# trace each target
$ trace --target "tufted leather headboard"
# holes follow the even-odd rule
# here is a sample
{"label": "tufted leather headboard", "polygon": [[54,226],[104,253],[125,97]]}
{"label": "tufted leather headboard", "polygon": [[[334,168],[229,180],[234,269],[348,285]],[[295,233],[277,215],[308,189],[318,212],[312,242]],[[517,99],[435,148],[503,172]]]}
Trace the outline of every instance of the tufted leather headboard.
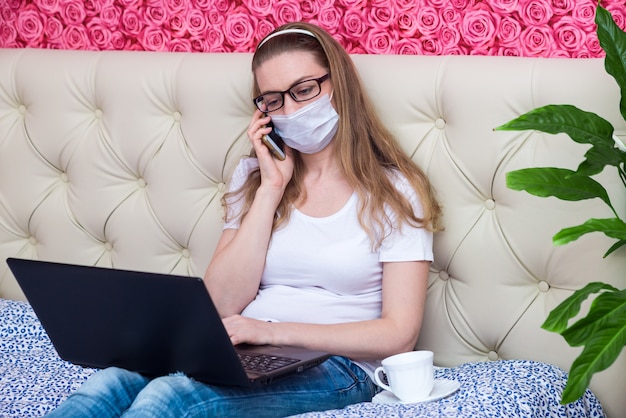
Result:
{"label": "tufted leather headboard", "polygon": [[[237,160],[249,150],[245,133],[252,110],[249,54],[198,54],[21,50],[0,49],[0,298],[24,298],[4,261],[9,256],[201,276],[208,263],[221,229],[220,197]],[[562,247],[554,247],[550,239],[559,229],[579,224],[591,217],[612,216],[600,201],[564,202],[551,198],[543,199],[506,189],[504,177],[507,171],[532,166],[576,167],[586,149],[565,137],[528,132],[496,132],[492,129],[533,108],[550,103],[569,103],[599,114],[614,123],[620,136],[626,135],[626,124],[618,113],[618,85],[604,72],[602,60],[544,59],[492,57],[372,56],[353,56],[375,103],[404,148],[430,174],[444,207],[445,232],[437,233],[426,315],[418,346],[433,349],[439,365],[455,365],[463,362],[517,358],[547,361],[567,369],[579,350],[569,348],[560,336],[541,330],[539,325],[559,302],[589,281],[606,281],[622,289],[626,271],[626,247],[602,260],[612,242],[597,233]],[[626,356],[622,355],[610,369],[595,376],[591,386],[611,416],[617,416],[626,409],[623,385],[626,372]],[[617,208],[626,209],[626,197],[617,176],[608,172],[600,175]]]}

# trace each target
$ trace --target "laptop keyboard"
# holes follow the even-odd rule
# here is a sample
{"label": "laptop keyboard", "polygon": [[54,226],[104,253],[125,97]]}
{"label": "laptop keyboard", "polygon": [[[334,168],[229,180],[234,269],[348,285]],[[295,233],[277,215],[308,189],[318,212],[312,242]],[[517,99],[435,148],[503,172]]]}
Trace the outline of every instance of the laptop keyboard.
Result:
{"label": "laptop keyboard", "polygon": [[296,359],[263,354],[246,354],[238,353],[240,359],[244,369],[260,373],[267,373],[297,362],[298,360]]}

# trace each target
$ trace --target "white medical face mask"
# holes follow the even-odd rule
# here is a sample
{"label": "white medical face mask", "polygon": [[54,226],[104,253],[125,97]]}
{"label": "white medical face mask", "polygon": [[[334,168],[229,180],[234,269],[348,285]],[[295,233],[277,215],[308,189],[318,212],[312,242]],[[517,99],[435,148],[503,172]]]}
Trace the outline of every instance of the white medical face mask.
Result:
{"label": "white medical face mask", "polygon": [[330,142],[336,133],[338,128],[338,121],[339,117],[332,105],[328,95],[325,95],[314,102],[288,115],[272,115],[271,118],[277,132],[288,146],[301,152],[307,154],[312,154],[323,150]]}

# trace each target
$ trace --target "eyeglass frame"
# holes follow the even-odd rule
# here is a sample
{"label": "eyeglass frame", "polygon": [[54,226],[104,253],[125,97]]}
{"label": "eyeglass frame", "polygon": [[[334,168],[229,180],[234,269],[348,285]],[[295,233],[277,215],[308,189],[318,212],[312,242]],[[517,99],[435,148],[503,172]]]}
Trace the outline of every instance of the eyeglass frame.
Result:
{"label": "eyeglass frame", "polygon": [[[294,84],[285,91],[272,91],[264,93],[254,98],[253,102],[260,111],[264,113],[268,113],[273,112],[280,109],[284,106],[285,102],[285,94],[289,93],[289,95],[294,101],[299,103],[311,100],[320,95],[322,90],[322,83],[330,78],[330,73],[326,73],[326,74],[318,78],[309,79],[300,81]],[[292,94],[291,90],[300,85],[311,81],[315,81],[318,85],[319,91],[316,95],[306,99],[300,100]],[[275,109],[267,111],[260,108],[258,100],[269,94],[280,94],[282,102],[280,106]]]}

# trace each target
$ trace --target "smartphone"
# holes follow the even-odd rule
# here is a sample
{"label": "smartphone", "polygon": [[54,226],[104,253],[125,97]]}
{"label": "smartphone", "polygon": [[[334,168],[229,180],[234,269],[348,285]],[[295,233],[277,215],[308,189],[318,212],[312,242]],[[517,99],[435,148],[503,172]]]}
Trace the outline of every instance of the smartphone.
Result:
{"label": "smartphone", "polygon": [[263,136],[262,139],[263,143],[268,147],[271,152],[277,159],[281,160],[281,161],[286,159],[283,147],[284,143],[281,137],[275,131],[273,123],[271,121],[265,126],[273,128],[269,134]]}

